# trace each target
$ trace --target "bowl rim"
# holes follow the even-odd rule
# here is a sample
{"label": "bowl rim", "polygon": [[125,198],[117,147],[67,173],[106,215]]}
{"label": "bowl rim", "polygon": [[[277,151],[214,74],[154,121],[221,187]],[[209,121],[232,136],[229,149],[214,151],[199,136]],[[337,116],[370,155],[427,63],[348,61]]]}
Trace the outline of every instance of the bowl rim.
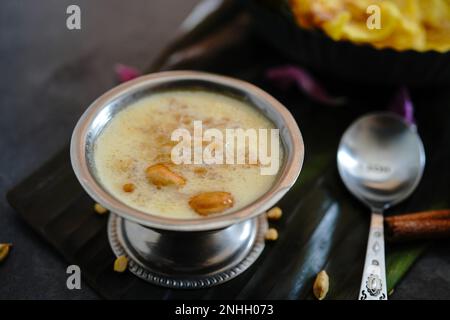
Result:
{"label": "bowl rim", "polygon": [[[148,227],[164,230],[179,231],[203,231],[220,229],[256,216],[264,212],[274,205],[292,186],[298,178],[303,164],[304,154],[304,145],[302,136],[296,121],[288,110],[283,105],[270,95],[254,85],[244,81],[225,76],[195,71],[184,70],[180,71],[167,71],[149,74],[132,80],[115,87],[105,93],[95,100],[85,111],[78,121],[74,129],[71,140],[70,151],[71,164],[77,178],[84,189],[94,200],[112,212],[124,218]],[[280,116],[286,127],[279,131],[283,137],[283,129],[289,135],[292,142],[292,148],[285,151],[284,160],[276,181],[271,189],[254,202],[241,209],[225,214],[213,215],[196,219],[186,219],[170,218],[149,214],[129,206],[116,198],[103,188],[91,172],[89,168],[86,152],[86,146],[89,129],[101,110],[119,97],[145,89],[150,85],[158,83],[163,80],[168,81],[191,80],[200,80],[210,82],[223,87],[236,89],[251,97],[256,97],[262,100]]]}

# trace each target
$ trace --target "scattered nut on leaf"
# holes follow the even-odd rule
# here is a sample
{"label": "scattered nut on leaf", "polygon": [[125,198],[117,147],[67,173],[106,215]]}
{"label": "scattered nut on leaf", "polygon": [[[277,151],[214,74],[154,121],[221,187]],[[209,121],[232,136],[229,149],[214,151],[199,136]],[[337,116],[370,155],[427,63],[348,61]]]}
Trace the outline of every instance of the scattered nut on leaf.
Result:
{"label": "scattered nut on leaf", "polygon": [[108,211],[108,209],[104,208],[104,207],[97,203],[95,203],[94,208],[95,212],[101,215],[106,214]]}
{"label": "scattered nut on leaf", "polygon": [[128,264],[128,260],[126,256],[122,255],[118,257],[117,257],[114,263],[114,271],[117,272],[121,273],[125,271],[126,271]]}
{"label": "scattered nut on leaf", "polygon": [[323,300],[326,296],[328,292],[329,288],[329,278],[325,270],[322,270],[322,271],[318,273],[313,286],[313,292],[315,296],[318,300]]}
{"label": "scattered nut on leaf", "polygon": [[265,239],[270,241],[274,241],[278,239],[278,231],[274,228],[270,228],[266,231],[265,235]]}
{"label": "scattered nut on leaf", "polygon": [[281,218],[282,214],[282,210],[278,207],[274,207],[267,212],[267,216],[269,220],[279,220]]}
{"label": "scattered nut on leaf", "polygon": [[158,187],[170,185],[183,185],[187,182],[182,176],[175,173],[169,169],[166,165],[162,164],[154,164],[156,165],[149,166],[146,170],[146,174],[149,181]]}
{"label": "scattered nut on leaf", "polygon": [[190,199],[189,204],[192,209],[201,215],[205,216],[212,213],[217,213],[222,212],[227,209],[232,207],[234,203],[234,200],[231,194],[227,192],[205,192],[194,196]]}
{"label": "scattered nut on leaf", "polygon": [[123,187],[123,191],[127,192],[129,193],[134,191],[135,189],[135,185],[132,183],[126,183],[128,184],[124,184]]}
{"label": "scattered nut on leaf", "polygon": [[12,246],[12,244],[5,243],[1,243],[0,246],[0,262],[4,261],[7,257],[9,253],[10,249]]}

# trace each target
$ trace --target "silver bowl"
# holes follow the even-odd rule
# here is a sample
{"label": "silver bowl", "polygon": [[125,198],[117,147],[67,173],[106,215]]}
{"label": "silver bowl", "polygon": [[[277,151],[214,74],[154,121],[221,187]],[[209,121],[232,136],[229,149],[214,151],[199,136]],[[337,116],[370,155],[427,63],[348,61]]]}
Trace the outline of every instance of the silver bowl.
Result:
{"label": "silver bowl", "polygon": [[[267,227],[265,216],[261,214],[276,204],[295,182],[301,170],[304,154],[304,147],[301,134],[296,122],[288,110],[269,94],[249,83],[228,77],[193,71],[172,71],[147,75],[120,85],[107,92],[92,103],[79,120],[73,132],[71,143],[71,160],[74,171],[82,186],[93,199],[111,211],[108,227],[109,240],[116,255],[124,254],[130,258],[129,269],[143,279],[164,286],[178,288],[195,288],[211,286],[231,279],[248,268],[256,259],[264,247],[264,233]],[[284,158],[275,182],[268,192],[251,204],[239,210],[223,215],[215,215],[193,219],[176,219],[153,215],[130,207],[114,197],[102,186],[97,177],[94,161],[94,149],[96,140],[110,120],[119,112],[138,99],[161,90],[176,89],[181,88],[203,89],[230,95],[243,100],[258,109],[280,129],[280,135],[284,152]]]}

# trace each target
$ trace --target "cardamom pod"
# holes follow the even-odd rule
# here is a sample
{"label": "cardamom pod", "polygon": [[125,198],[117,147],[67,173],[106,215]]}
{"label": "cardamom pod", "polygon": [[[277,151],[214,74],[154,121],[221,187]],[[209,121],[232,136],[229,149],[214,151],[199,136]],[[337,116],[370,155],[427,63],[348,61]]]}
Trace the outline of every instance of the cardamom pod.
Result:
{"label": "cardamom pod", "polygon": [[106,214],[108,211],[108,209],[104,208],[104,207],[97,203],[95,203],[94,208],[95,212],[99,214],[100,215]]}
{"label": "cardamom pod", "polygon": [[266,231],[265,235],[265,239],[269,241],[274,241],[278,239],[278,231],[274,228],[270,228]]}
{"label": "cardamom pod", "polygon": [[0,262],[4,261],[7,257],[9,253],[10,249],[12,246],[12,244],[5,243],[1,243],[0,246]]}
{"label": "cardamom pod", "polygon": [[322,270],[322,271],[318,273],[313,286],[313,292],[315,296],[318,300],[323,300],[326,296],[328,292],[329,288],[329,278],[325,270]]}
{"label": "cardamom pod", "polygon": [[128,266],[128,260],[126,256],[122,255],[118,257],[117,257],[114,263],[114,271],[117,272],[121,273],[125,271],[127,271],[126,270]]}
{"label": "cardamom pod", "polygon": [[278,207],[275,207],[271,209],[267,212],[267,218],[270,220],[279,220],[281,218],[282,214],[282,210]]}

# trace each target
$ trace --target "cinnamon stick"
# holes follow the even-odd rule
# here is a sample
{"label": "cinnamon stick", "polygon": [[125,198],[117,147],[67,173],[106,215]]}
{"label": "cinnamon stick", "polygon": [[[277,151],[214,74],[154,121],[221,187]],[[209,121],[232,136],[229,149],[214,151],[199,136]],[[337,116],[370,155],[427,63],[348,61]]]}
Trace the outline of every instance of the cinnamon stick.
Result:
{"label": "cinnamon stick", "polygon": [[385,218],[385,225],[387,238],[389,241],[398,242],[419,239],[430,239],[450,237],[450,210],[435,210],[433,211],[421,212],[409,214],[393,216]]}

